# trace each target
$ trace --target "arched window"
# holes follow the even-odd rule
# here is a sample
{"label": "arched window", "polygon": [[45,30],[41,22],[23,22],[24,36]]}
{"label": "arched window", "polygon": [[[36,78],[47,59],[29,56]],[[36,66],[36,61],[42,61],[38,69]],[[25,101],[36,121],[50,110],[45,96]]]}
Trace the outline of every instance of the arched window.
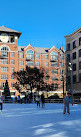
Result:
{"label": "arched window", "polygon": [[25,52],[28,54],[34,54],[33,50],[30,50],[30,49]]}
{"label": "arched window", "polygon": [[1,51],[9,51],[9,48],[7,47],[3,47],[2,46]]}
{"label": "arched window", "polygon": [[52,55],[56,55],[57,57],[58,53],[55,51],[53,51],[49,54]]}
{"label": "arched window", "polygon": [[4,45],[0,47],[1,55],[3,57],[8,57],[8,53],[10,50],[10,48],[8,46]]}
{"label": "arched window", "polygon": [[34,54],[33,50],[30,49],[26,51],[26,58],[29,60],[33,59],[33,54]]}

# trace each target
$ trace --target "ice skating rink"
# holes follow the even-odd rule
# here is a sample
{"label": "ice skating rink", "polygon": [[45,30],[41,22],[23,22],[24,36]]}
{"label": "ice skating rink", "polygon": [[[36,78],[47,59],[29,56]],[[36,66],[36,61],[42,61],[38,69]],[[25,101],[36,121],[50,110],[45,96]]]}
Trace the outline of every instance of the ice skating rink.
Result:
{"label": "ice skating rink", "polygon": [[72,106],[70,104],[70,114],[67,114],[63,115],[63,104],[45,104],[45,108],[38,108],[37,109],[36,104],[10,104],[6,103],[8,104],[3,104],[3,110],[1,115],[0,113],[0,137],[81,137],[81,105],[76,105],[76,104]]}

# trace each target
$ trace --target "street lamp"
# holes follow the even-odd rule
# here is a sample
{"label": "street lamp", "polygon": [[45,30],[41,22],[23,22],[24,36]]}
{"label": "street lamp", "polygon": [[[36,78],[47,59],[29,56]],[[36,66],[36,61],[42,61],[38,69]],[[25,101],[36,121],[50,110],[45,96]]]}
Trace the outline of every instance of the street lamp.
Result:
{"label": "street lamp", "polygon": [[71,73],[71,90],[72,100],[73,98],[73,81],[72,68],[72,64],[73,63],[69,62],[69,69]]}
{"label": "street lamp", "polygon": [[63,70],[62,71],[62,76],[63,88],[63,99],[64,97],[64,81]]}

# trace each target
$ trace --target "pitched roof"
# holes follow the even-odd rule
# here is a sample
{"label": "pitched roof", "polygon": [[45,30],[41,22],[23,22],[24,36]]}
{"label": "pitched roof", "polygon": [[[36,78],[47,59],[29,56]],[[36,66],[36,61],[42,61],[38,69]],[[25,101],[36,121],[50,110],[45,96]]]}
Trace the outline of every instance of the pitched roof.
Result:
{"label": "pitched roof", "polygon": [[[37,47],[33,47],[36,52],[42,54],[47,54],[48,52],[51,48],[45,48]],[[25,51],[23,50],[27,47],[25,46],[18,46],[18,51]],[[58,49],[58,50],[60,53],[64,53],[64,50],[62,50]]]}
{"label": "pitched roof", "polygon": [[0,26],[0,31],[5,32],[10,32],[17,33],[19,37],[20,37],[20,36],[22,33],[18,31],[8,28],[4,26]]}
{"label": "pitched roof", "polygon": [[34,49],[39,53],[43,53],[41,54],[49,53],[47,52],[51,49],[49,48],[44,48],[38,47],[34,47]]}

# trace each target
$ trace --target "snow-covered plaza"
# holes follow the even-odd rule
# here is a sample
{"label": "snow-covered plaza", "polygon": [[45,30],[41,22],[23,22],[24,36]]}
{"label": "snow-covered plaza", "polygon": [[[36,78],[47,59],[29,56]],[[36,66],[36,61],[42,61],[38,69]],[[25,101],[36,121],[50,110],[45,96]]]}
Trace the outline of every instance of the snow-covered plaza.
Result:
{"label": "snow-covered plaza", "polygon": [[45,104],[45,108],[38,108],[37,109],[36,104],[3,104],[3,110],[1,115],[0,113],[0,137],[81,137],[81,105],[76,105],[76,104],[72,106],[70,104],[70,114],[67,114],[63,115],[63,104],[57,104],[53,103],[55,104]]}

